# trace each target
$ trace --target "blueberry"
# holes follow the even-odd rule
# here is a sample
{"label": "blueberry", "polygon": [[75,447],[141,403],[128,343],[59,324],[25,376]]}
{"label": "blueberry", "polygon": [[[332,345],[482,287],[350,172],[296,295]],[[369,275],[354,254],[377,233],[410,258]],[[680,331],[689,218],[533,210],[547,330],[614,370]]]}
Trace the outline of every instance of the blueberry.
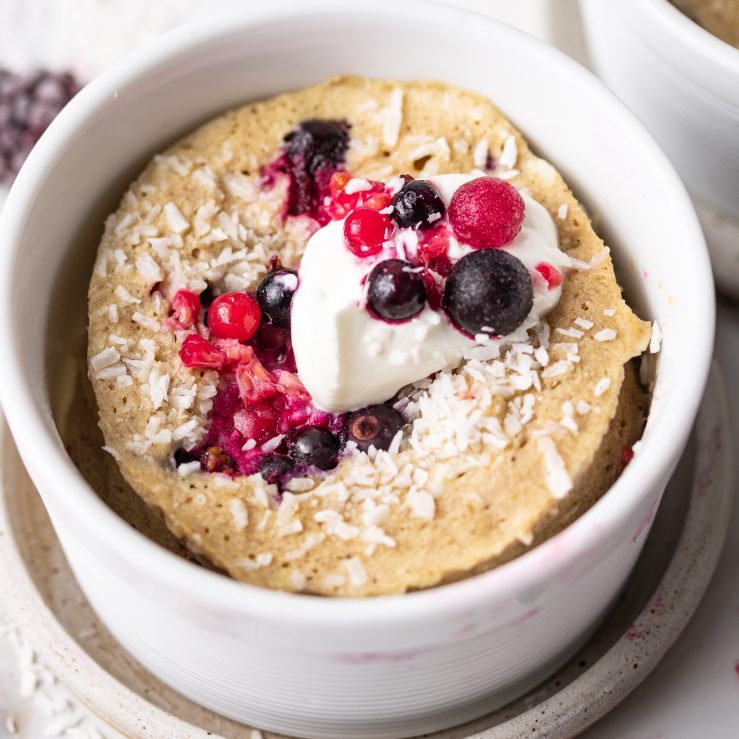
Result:
{"label": "blueberry", "polygon": [[482,333],[500,336],[509,334],[521,325],[531,309],[533,302],[533,286],[528,270],[520,260],[507,252],[499,249],[482,249],[463,256],[454,266],[447,280],[443,300],[443,307],[453,324],[463,331],[471,335]]}
{"label": "blueberry", "polygon": [[263,314],[272,325],[286,329],[290,327],[290,309],[292,298],[298,284],[297,272],[290,269],[283,268],[275,271],[268,272],[259,284],[256,294],[257,302]]}
{"label": "blueberry", "polygon": [[300,123],[296,129],[285,136],[285,150],[289,158],[294,161],[301,159],[308,173],[314,173],[319,169],[328,166],[334,167],[343,162],[349,141],[348,126],[344,121],[317,119],[309,119]]}
{"label": "blueberry", "polygon": [[424,306],[426,298],[426,291],[422,276],[413,270],[413,266],[405,261],[392,259],[380,262],[372,269],[368,278],[367,297],[369,309],[379,317],[388,321],[397,322],[405,321],[420,313]]}
{"label": "blueberry", "polygon": [[309,119],[300,123],[297,128],[285,136],[284,154],[281,169],[290,176],[287,200],[287,214],[292,215],[308,214],[315,216],[326,192],[331,174],[343,166],[349,141],[348,124],[344,121]]}
{"label": "blueberry", "polygon": [[290,435],[288,439],[288,454],[295,463],[304,463],[315,466],[323,470],[333,469],[337,464],[340,442],[337,436],[327,429],[314,426],[295,430]]}
{"label": "blueberry", "polygon": [[354,442],[360,451],[367,451],[371,445],[378,450],[387,450],[398,432],[406,424],[403,416],[391,406],[378,404],[369,406],[351,413],[346,420],[344,430],[345,440]]}
{"label": "blueberry", "polygon": [[429,226],[443,215],[445,211],[445,206],[435,187],[429,182],[423,180],[409,181],[398,191],[393,200],[393,218],[400,227],[409,228],[424,228]]}
{"label": "blueberry", "polygon": [[271,484],[279,484],[282,477],[294,467],[294,462],[284,455],[273,453],[263,457],[259,464],[258,470],[265,481]]}

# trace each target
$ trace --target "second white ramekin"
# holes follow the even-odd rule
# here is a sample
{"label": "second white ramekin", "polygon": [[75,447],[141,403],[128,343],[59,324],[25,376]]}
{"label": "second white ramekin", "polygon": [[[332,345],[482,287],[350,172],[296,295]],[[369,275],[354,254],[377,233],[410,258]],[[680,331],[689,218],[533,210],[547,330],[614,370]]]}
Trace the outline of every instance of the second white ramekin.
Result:
{"label": "second white ramekin", "polygon": [[596,70],[612,90],[628,104],[646,125],[666,152],[691,190],[739,224],[739,50],[715,37],[681,12],[667,0],[580,0],[588,48]]}

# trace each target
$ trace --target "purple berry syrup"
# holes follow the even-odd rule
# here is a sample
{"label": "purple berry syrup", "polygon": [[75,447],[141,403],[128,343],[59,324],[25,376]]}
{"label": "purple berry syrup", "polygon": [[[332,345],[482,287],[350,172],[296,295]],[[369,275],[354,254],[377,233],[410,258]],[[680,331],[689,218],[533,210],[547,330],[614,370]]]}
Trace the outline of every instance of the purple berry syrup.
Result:
{"label": "purple berry syrup", "polygon": [[[310,426],[319,426],[338,433],[342,430],[345,414],[337,415],[320,410],[314,406],[308,394],[297,379],[294,355],[289,331],[263,324],[253,338],[245,344],[253,349],[259,365],[254,373],[247,367],[240,365],[222,374],[221,381],[209,418],[208,434],[201,446],[192,453],[201,457],[204,466],[208,449],[218,448],[233,461],[236,474],[249,475],[258,473],[259,464],[266,454],[285,451],[286,439],[266,452],[261,446],[279,436],[286,436],[295,429]],[[239,372],[246,372],[264,397],[246,403],[239,381]],[[250,449],[243,449],[249,439],[253,439],[257,445]],[[222,471],[228,474],[235,474],[228,464]],[[296,467],[295,475],[303,471]]]}
{"label": "purple berry syrup", "polygon": [[285,136],[283,148],[278,158],[262,169],[263,185],[269,187],[281,176],[288,175],[288,189],[283,216],[309,215],[322,226],[329,222],[330,217],[323,207],[324,198],[329,195],[329,185],[332,173],[343,169],[349,141],[349,124],[345,121],[311,119],[302,122],[291,132]]}

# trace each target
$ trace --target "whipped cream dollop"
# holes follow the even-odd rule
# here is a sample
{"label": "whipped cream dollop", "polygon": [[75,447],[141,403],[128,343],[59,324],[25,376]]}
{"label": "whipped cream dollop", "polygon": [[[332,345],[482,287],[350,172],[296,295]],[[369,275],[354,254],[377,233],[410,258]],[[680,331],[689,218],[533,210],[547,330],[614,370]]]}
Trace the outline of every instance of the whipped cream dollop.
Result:
{"label": "whipped cream dollop", "polygon": [[[534,293],[533,305],[525,321],[513,334],[494,338],[482,334],[471,338],[453,326],[441,307],[435,311],[427,304],[417,316],[400,323],[389,323],[372,315],[366,308],[365,282],[368,274],[377,263],[389,259],[414,259],[418,241],[416,233],[410,229],[398,229],[380,253],[368,258],[356,257],[345,245],[343,220],[330,222],[309,239],[299,270],[299,286],[293,297],[291,315],[292,343],[299,377],[318,407],[334,412],[343,412],[386,401],[403,387],[435,372],[455,366],[481,346],[489,348],[485,356],[495,356],[495,347],[526,339],[527,331],[556,305],[561,295],[561,285],[551,286],[535,268],[542,263],[551,265],[560,271],[571,266],[569,258],[559,248],[557,228],[547,210],[524,190],[520,190],[525,203],[525,216],[521,230],[514,241],[502,248],[519,259],[531,273]],[[447,207],[453,194],[459,187],[484,173],[474,172],[467,174],[445,174],[429,178]],[[450,236],[448,256],[454,262],[473,249]]]}

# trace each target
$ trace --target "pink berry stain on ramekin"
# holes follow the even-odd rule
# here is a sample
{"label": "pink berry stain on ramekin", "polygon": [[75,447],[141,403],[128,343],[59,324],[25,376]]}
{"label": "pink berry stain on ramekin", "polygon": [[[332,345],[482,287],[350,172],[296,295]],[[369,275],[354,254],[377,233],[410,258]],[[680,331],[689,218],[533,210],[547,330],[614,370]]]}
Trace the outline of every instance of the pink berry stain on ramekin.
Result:
{"label": "pink berry stain on ramekin", "polygon": [[717,425],[712,428],[709,433],[705,442],[705,448],[699,458],[703,460],[703,464],[696,474],[695,479],[698,497],[704,496],[710,489],[714,485],[719,456],[723,447],[723,440],[721,427]]}
{"label": "pink berry stain on ramekin", "polygon": [[390,652],[386,653],[382,652],[343,653],[336,656],[336,661],[345,664],[360,666],[380,663],[381,664],[399,664],[411,662],[419,655],[423,653],[423,650],[411,650],[402,652]]}
{"label": "pink berry stain on ramekin", "polygon": [[653,520],[656,514],[661,498],[658,497],[653,504],[649,512],[640,522],[632,537],[632,542],[637,543],[644,532],[647,531]]}

